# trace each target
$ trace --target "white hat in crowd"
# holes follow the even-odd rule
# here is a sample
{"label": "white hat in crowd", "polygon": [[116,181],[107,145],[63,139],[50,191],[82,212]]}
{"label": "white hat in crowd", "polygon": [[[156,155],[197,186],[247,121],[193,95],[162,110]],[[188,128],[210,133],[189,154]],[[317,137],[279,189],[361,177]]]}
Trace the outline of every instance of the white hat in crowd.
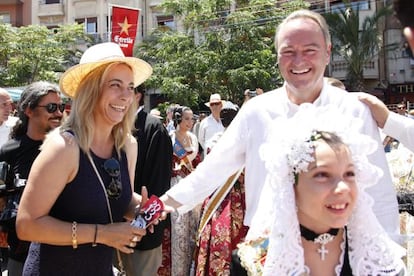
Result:
{"label": "white hat in crowd", "polygon": [[225,101],[221,100],[221,98],[220,94],[216,93],[214,95],[213,93],[210,97],[210,98],[209,102],[205,103],[206,106],[210,107],[211,102],[212,103],[216,103],[221,102],[223,105]]}

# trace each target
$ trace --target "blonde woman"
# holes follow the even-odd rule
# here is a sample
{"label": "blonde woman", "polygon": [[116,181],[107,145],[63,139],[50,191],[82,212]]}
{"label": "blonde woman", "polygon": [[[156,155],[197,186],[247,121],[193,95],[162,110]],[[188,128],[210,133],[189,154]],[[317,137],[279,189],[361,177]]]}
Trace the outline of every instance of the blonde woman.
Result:
{"label": "blonde woman", "polygon": [[151,67],[145,62],[136,58],[125,57],[117,43],[103,43],[91,47],[85,51],[79,64],[68,69],[61,78],[60,83],[61,91],[73,99],[71,114],[61,128],[48,136],[37,159],[34,163],[20,205],[17,220],[17,231],[20,239],[32,241],[29,253],[24,269],[24,275],[112,275],[112,262],[114,252],[132,253],[132,249],[145,233],[145,230],[132,227],[129,222],[124,222],[124,217],[131,218],[135,207],[139,202],[139,196],[133,193],[134,173],[137,151],[136,140],[130,135],[135,113],[134,87],[146,80],[152,73]]}

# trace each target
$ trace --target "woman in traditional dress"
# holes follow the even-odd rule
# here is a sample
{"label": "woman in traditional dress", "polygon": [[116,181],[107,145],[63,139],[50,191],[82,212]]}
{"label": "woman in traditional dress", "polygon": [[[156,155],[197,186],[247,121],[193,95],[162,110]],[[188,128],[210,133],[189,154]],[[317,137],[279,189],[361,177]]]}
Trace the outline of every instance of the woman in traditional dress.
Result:
{"label": "woman in traditional dress", "polygon": [[[206,199],[203,205],[201,218],[199,228],[196,252],[195,257],[195,274],[199,276],[206,275],[230,275],[230,271],[232,255],[232,251],[237,248],[239,242],[243,241],[248,229],[243,223],[245,208],[244,179],[244,174],[240,172],[229,178],[225,186],[224,190],[218,191],[210,197]],[[236,115],[239,109],[238,106],[226,100],[220,113],[220,117],[223,125],[226,129]],[[224,132],[219,132],[207,144],[207,152],[213,149],[215,143],[219,140]]]}
{"label": "woman in traditional dress", "polygon": [[[173,276],[190,275],[190,271],[195,244],[195,236],[198,224],[200,213],[199,208],[195,207],[192,211],[179,216],[177,212],[171,213],[171,228],[167,228],[164,235],[163,246],[163,261],[158,273],[160,275],[169,275]],[[178,106],[173,111],[173,118],[175,129],[171,136],[173,147],[173,170],[171,182],[171,187],[178,183],[180,179],[184,178],[193,171],[200,161],[200,157],[198,153],[198,142],[197,138],[191,131],[194,122],[192,110],[188,107],[182,106]]]}

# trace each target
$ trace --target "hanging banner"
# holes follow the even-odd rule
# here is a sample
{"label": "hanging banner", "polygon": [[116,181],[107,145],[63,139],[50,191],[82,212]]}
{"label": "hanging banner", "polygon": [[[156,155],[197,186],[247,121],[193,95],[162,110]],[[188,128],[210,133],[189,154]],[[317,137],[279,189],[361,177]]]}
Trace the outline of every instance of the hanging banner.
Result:
{"label": "hanging banner", "polygon": [[135,39],[138,27],[139,10],[135,9],[122,7],[112,6],[112,26],[111,41],[119,44],[125,55],[126,56],[133,56],[133,51]]}

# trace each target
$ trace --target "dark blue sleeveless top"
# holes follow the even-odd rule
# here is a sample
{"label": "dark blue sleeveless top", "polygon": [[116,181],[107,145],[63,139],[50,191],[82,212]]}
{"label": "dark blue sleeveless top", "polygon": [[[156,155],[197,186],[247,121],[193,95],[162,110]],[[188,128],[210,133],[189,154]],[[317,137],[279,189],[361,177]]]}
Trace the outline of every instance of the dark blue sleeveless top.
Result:
{"label": "dark blue sleeveless top", "polygon": [[[105,245],[99,244],[95,248],[88,244],[79,245],[77,249],[73,249],[72,246],[59,246],[44,244],[32,243],[30,248],[29,255],[26,261],[23,275],[113,275],[112,268],[114,249]],[[67,184],[62,192],[57,199],[50,212],[50,216],[64,221],[91,224],[109,224],[110,220],[104,192],[93,168],[87,156],[84,152],[80,151],[80,156],[78,172],[73,181]],[[123,216],[127,211],[132,195],[127,160],[125,152],[122,152],[120,162],[122,189],[121,197],[117,199],[109,199],[111,207],[114,222],[119,222],[123,221]],[[99,157],[92,153],[92,157],[105,185],[110,184],[111,178],[107,172],[103,169],[103,165],[106,160]],[[115,150],[112,157],[118,160]],[[72,235],[69,228],[67,236]]]}

